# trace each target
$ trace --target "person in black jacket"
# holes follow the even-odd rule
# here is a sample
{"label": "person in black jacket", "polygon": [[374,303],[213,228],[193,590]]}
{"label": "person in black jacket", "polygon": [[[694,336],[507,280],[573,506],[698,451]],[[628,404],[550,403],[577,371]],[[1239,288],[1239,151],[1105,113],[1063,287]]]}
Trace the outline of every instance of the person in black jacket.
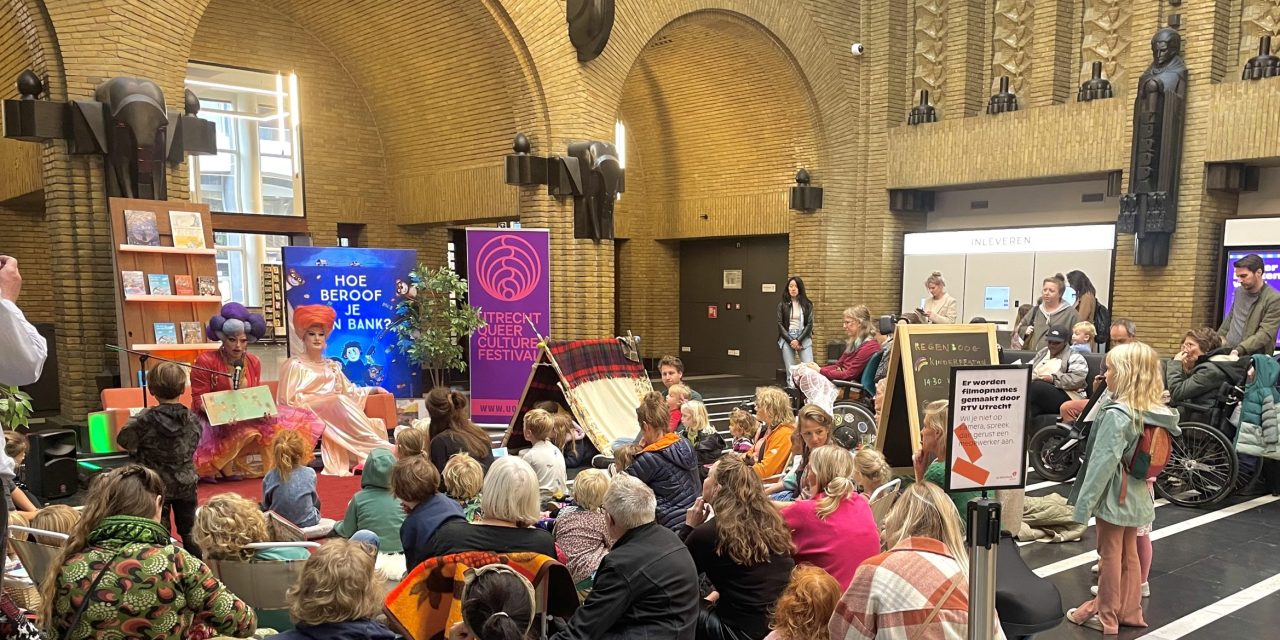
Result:
{"label": "person in black jacket", "polygon": [[798,363],[813,363],[812,339],[813,321],[813,306],[806,293],[803,280],[795,275],[788,280],[787,289],[778,307],[777,318],[779,332],[778,345],[781,350],[788,386],[795,387],[789,370]]}
{"label": "person in black jacket", "polygon": [[640,481],[624,474],[613,478],[603,504],[610,535],[618,540],[602,561],[596,574],[593,590],[569,621],[566,629],[552,636],[550,640],[639,640],[653,638],[668,640],[694,640],[699,598],[697,571],[689,551],[676,534],[654,521],[656,499],[653,492]]}
{"label": "person in black jacket", "polygon": [[669,413],[665,399],[657,392],[649,392],[636,410],[642,433],[641,450],[624,472],[636,477],[650,487],[656,496],[656,518],[659,523],[673,530],[679,529],[687,511],[701,493],[701,479],[696,456],[688,441],[669,430]]}
{"label": "person in black jacket", "polygon": [[197,558],[202,557],[193,536],[199,479],[194,462],[194,454],[203,430],[194,413],[178,401],[186,387],[187,376],[180,365],[161,361],[148,374],[149,390],[158,402],[156,406],[143,411],[133,418],[117,436],[117,441],[121,447],[131,452],[138,463],[156,472],[164,482],[165,493],[160,522],[167,527],[172,513],[173,525],[188,553]]}

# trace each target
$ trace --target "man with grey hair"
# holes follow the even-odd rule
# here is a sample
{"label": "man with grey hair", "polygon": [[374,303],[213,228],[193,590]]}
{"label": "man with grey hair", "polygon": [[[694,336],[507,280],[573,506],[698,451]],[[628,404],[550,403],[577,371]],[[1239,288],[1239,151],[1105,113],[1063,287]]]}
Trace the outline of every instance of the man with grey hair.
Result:
{"label": "man with grey hair", "polygon": [[570,620],[566,629],[552,636],[551,640],[624,640],[628,638],[668,638],[676,640],[694,640],[700,598],[695,564],[684,543],[669,529],[655,522],[656,500],[653,491],[637,478],[623,474],[614,477],[604,499],[603,507],[610,535],[617,541],[601,562],[590,594]]}

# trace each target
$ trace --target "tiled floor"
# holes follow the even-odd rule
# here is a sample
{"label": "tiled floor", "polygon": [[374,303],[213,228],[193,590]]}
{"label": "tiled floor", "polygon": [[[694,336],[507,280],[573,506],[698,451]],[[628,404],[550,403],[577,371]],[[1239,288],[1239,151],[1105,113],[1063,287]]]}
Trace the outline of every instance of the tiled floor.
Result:
{"label": "tiled floor", "polygon": [[[1156,510],[1153,563],[1150,579],[1152,595],[1143,602],[1148,629],[1122,628],[1119,638],[1220,640],[1228,638],[1280,638],[1280,498],[1230,498],[1212,509],[1189,509],[1162,503]],[[719,377],[705,380],[692,379],[687,382],[705,396],[714,425],[727,430],[727,411],[751,395],[755,387],[771,381]],[[1090,527],[1081,541],[1061,544],[1032,543],[1021,547],[1021,557],[1032,571],[1095,551],[1095,528]],[[1064,610],[1090,599],[1089,587],[1096,583],[1089,569],[1097,556],[1080,557],[1077,565],[1046,576],[1060,589]],[[1058,627],[1038,636],[1037,640],[1099,638],[1101,633],[1065,622]],[[1042,485],[1027,495],[1067,494],[1071,484],[1048,484],[1032,472],[1027,485]],[[1185,531],[1172,528],[1184,522]]]}

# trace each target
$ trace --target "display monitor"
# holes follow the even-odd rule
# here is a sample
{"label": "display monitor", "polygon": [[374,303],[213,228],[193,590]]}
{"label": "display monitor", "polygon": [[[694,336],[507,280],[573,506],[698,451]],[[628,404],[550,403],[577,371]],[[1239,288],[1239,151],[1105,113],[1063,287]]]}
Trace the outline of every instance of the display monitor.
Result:
{"label": "display monitor", "polygon": [[984,293],[984,309],[991,310],[1006,310],[1010,308],[1010,303],[1011,287],[987,286]]}
{"label": "display monitor", "polygon": [[[1237,289],[1234,264],[1238,260],[1250,254],[1257,254],[1262,258],[1264,265],[1264,279],[1269,286],[1280,288],[1280,246],[1271,245],[1269,246],[1241,247],[1230,247],[1226,249],[1226,258],[1223,268],[1223,274],[1222,304],[1219,318],[1225,318],[1229,312],[1234,301]],[[1280,338],[1276,342],[1280,346]]]}

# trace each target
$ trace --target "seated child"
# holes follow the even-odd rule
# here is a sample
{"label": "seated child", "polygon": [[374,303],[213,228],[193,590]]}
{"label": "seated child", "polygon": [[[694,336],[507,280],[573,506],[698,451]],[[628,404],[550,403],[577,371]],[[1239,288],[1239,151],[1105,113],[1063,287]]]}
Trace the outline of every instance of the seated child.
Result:
{"label": "seated child", "polygon": [[336,523],[332,531],[341,537],[350,538],[360,530],[372,531],[380,540],[379,549],[381,553],[390,554],[404,553],[398,536],[406,515],[390,490],[390,475],[396,460],[394,455],[386,449],[374,449],[369,455],[365,462],[361,479],[361,490],[351,498],[343,520]]}
{"label": "seated child", "polygon": [[426,559],[430,540],[442,524],[453,519],[465,519],[461,506],[454,500],[440,492],[441,476],[429,458],[424,456],[411,456],[397,461],[392,468],[390,486],[392,493],[401,503],[403,510],[408,514],[400,529],[400,538],[406,561],[406,569],[410,571]]}
{"label": "seated child", "polygon": [[412,455],[426,455],[429,441],[429,432],[425,429],[421,429],[414,427],[405,429],[397,433],[395,442],[396,448],[396,452],[395,456],[397,459]]}
{"label": "seated child", "polygon": [[263,504],[265,509],[273,512],[302,529],[308,539],[323,537],[329,534],[335,523],[333,519],[320,518],[320,504],[316,488],[316,471],[307,465],[314,457],[314,451],[297,432],[290,430],[280,430],[271,442],[268,459],[270,470],[263,480]]}
{"label": "seated child", "polygon": [[590,589],[594,575],[601,561],[613,542],[609,539],[606,519],[601,507],[610,483],[608,476],[600,470],[588,469],[576,475],[573,496],[576,504],[562,509],[555,523],[554,532],[555,542],[568,558],[567,565],[580,592]]}
{"label": "seated child", "polygon": [[1092,352],[1094,343],[1097,333],[1095,326],[1091,322],[1085,321],[1075,323],[1072,328],[1072,338],[1070,348],[1073,350],[1083,354],[1087,354]]}
{"label": "seated child", "polygon": [[614,462],[611,466],[611,474],[616,475],[623,473],[633,462],[636,456],[642,451],[643,447],[637,443],[633,443],[614,448]]}
{"label": "seated child", "polygon": [[743,409],[735,408],[730,412],[729,419],[730,433],[732,438],[731,451],[747,455],[749,464],[754,464],[754,458],[750,455],[754,447],[753,437],[759,426],[756,418]]}
{"label": "seated child", "polygon": [[823,569],[807,564],[800,564],[793,569],[789,583],[777,602],[770,626],[772,631],[764,640],[808,640],[813,638],[828,637],[827,625],[842,595],[839,583]]}
{"label": "seated child", "polygon": [[668,388],[666,399],[670,415],[669,432],[675,432],[681,427],[682,417],[680,407],[691,398],[692,393],[689,387],[681,383],[677,383]]}
{"label": "seated child", "polygon": [[[449,630],[447,640],[513,640],[534,637],[529,631],[533,625],[536,612],[536,603],[533,586],[527,579],[506,565],[494,564],[479,568],[471,575],[462,588],[460,607],[463,619]],[[542,637],[538,631],[536,637]]]}
{"label": "seated child", "polygon": [[567,473],[563,453],[551,440],[554,424],[554,420],[550,414],[540,409],[533,409],[525,414],[523,420],[523,435],[533,446],[520,452],[520,456],[532,467],[539,480],[540,497],[542,504],[563,499],[567,494]]}
{"label": "seated child", "polygon": [[[38,509],[27,496],[23,490],[17,486],[16,482],[12,477],[0,476],[4,479],[2,483],[6,502],[10,513],[20,513],[28,521],[36,515]],[[15,470],[23,465],[28,448],[27,438],[22,434],[12,431],[4,431],[4,450],[6,455],[13,460]]]}
{"label": "seated child", "polygon": [[148,377],[150,391],[159,403],[133,417],[117,437],[118,445],[131,452],[138,463],[156,472],[164,482],[165,492],[160,523],[169,529],[171,512],[173,527],[187,551],[197,558],[202,557],[192,535],[196,509],[198,476],[193,457],[201,436],[202,428],[195,415],[179,401],[187,385],[187,372],[176,363],[160,362],[152,368]]}
{"label": "seated child", "polygon": [[481,493],[484,477],[484,469],[481,464],[464,451],[450,457],[442,473],[443,484],[447,495],[459,503],[467,520],[473,522],[483,517],[481,506]]}
{"label": "seated child", "polygon": [[369,640],[394,640],[397,635],[375,620],[382,610],[384,581],[377,575],[373,548],[354,541],[337,539],[327,542],[309,557],[297,582],[287,593],[290,617],[296,624],[295,629],[273,636],[278,640],[360,639]]}
{"label": "seated child", "polygon": [[195,538],[207,557],[216,560],[237,560],[260,561],[301,560],[309,557],[309,549],[299,546],[283,546],[253,550],[247,549],[246,544],[271,542],[266,517],[254,502],[235,493],[214,494],[197,512],[194,533]]}
{"label": "seated child", "polygon": [[705,480],[709,472],[709,466],[719,459],[724,452],[725,446],[724,440],[710,423],[704,403],[697,400],[689,400],[681,406],[682,423],[684,430],[684,437],[688,440],[698,459],[700,477]]}
{"label": "seated child", "polygon": [[[54,504],[41,509],[31,521],[30,527],[36,529],[71,535],[81,518],[80,512],[71,506],[60,504]],[[63,546],[63,541],[45,536],[35,536],[35,542],[52,546]]]}

